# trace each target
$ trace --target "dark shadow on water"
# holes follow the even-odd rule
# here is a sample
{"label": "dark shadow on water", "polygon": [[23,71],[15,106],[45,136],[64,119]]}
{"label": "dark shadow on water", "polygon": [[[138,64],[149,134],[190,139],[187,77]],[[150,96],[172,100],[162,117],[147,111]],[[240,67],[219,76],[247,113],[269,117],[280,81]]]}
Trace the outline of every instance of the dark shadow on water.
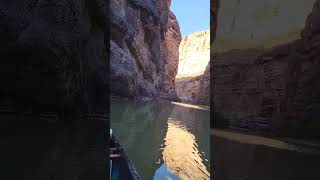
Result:
{"label": "dark shadow on water", "polygon": [[142,162],[140,163],[135,163],[136,168],[140,176],[144,175],[140,178],[147,177],[153,177],[154,171],[161,165],[154,163],[159,160],[154,157],[161,157],[159,142],[163,142],[167,128],[167,124],[165,120],[169,117],[174,105],[159,101],[151,101],[147,102],[141,101],[115,100],[111,102],[111,126],[114,130],[114,132],[121,144],[125,147],[129,157],[134,162]]}
{"label": "dark shadow on water", "polygon": [[211,135],[211,148],[212,166],[211,173],[215,179],[220,180],[274,180],[290,180],[313,179],[320,179],[320,153],[300,152],[292,150],[261,145],[233,140],[227,138]]}
{"label": "dark shadow on water", "polygon": [[0,179],[4,179],[8,180],[15,179],[50,180],[57,179],[61,180],[84,179],[105,179],[107,176],[107,158],[105,149],[107,145],[106,142],[106,122],[102,120],[89,118],[67,122],[61,121],[48,121],[41,119],[36,119],[29,117],[17,117],[1,115],[0,119],[1,145],[0,153],[1,167]]}

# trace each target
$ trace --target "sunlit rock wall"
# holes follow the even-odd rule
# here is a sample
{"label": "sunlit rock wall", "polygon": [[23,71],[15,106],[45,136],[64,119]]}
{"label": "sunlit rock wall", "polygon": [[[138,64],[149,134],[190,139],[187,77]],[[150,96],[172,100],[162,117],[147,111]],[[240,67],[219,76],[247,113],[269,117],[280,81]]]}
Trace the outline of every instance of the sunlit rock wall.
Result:
{"label": "sunlit rock wall", "polygon": [[217,36],[212,48],[213,48],[215,52],[227,51],[233,49],[263,48],[267,48],[291,42],[291,41],[300,37],[300,33],[305,24],[306,17],[310,14],[313,4],[316,0],[307,0],[303,1],[295,0],[248,0],[244,1],[236,0],[229,0],[220,2],[220,11],[217,23]]}
{"label": "sunlit rock wall", "polygon": [[177,94],[180,99],[184,101],[192,101],[197,102],[205,100],[205,101],[209,102],[209,88],[210,80],[209,71],[210,51],[210,30],[196,32],[187,36],[184,36],[181,42],[179,49],[180,54],[179,59],[179,66],[175,84]]}
{"label": "sunlit rock wall", "polygon": [[210,58],[210,32],[211,31],[208,30],[204,31],[199,31],[183,37],[179,48],[179,65],[178,72],[176,78],[187,77],[194,77],[203,74],[208,63]]}

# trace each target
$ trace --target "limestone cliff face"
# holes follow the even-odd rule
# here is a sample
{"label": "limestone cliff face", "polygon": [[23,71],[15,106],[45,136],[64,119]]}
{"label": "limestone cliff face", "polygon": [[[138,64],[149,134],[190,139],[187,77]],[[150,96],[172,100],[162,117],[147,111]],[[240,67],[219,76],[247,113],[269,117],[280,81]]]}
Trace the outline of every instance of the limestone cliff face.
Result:
{"label": "limestone cliff face", "polygon": [[111,0],[111,17],[110,66],[111,64],[110,73],[111,84],[110,86],[111,94],[130,97],[149,97],[153,98],[157,97],[176,98],[174,87],[174,78],[177,71],[178,57],[178,48],[181,38],[179,27],[178,23],[174,15],[170,10],[171,1],[167,0],[163,1],[143,0]]}
{"label": "limestone cliff face", "polygon": [[[294,133],[309,137],[320,136],[319,132],[320,124],[318,120],[320,109],[320,83],[319,79],[320,71],[320,37],[319,39],[320,31],[320,0],[315,3],[311,14],[307,18],[306,25],[301,34],[301,38],[293,42],[267,49],[256,49],[234,50],[222,53],[216,53],[212,62],[213,80],[213,89],[215,108],[225,116],[228,116],[242,126],[249,129],[264,128],[269,125],[274,133],[290,134]],[[286,131],[286,129],[293,130],[292,132]]]}
{"label": "limestone cliff face", "polygon": [[175,84],[178,97],[183,101],[199,103],[204,104],[209,104],[210,96],[210,62],[209,62],[204,73],[204,74],[194,77],[184,77],[176,79],[176,80]]}
{"label": "limestone cliff face", "polygon": [[36,110],[56,112],[62,112],[74,114],[77,111],[107,111],[108,90],[107,92],[108,80],[107,46],[106,41],[107,3],[102,0],[55,0],[49,1],[9,0],[11,1],[0,1],[0,80],[2,83],[0,90],[0,102],[5,106],[13,103],[18,104],[22,107]]}
{"label": "limestone cliff face", "polygon": [[176,81],[175,85],[177,94],[179,98],[185,101],[195,101],[193,102],[205,101],[209,102],[209,91],[210,77],[209,73],[210,65],[209,67],[210,55],[210,31],[208,30],[194,33],[190,35],[183,37],[179,49],[180,56],[179,57],[179,64],[178,73],[176,77]]}
{"label": "limestone cliff face", "polygon": [[178,72],[176,78],[187,77],[193,77],[198,76],[203,74],[208,63],[210,58],[210,32],[211,31],[207,30],[206,31],[202,31],[196,32],[187,36],[184,36],[180,44],[179,51],[180,54],[179,59],[179,65]]}
{"label": "limestone cliff face", "polygon": [[201,77],[200,82],[200,86],[197,99],[198,99],[199,102],[204,103],[202,104],[210,105],[210,64],[211,64],[209,60],[208,65],[207,65],[203,75],[199,76]]}

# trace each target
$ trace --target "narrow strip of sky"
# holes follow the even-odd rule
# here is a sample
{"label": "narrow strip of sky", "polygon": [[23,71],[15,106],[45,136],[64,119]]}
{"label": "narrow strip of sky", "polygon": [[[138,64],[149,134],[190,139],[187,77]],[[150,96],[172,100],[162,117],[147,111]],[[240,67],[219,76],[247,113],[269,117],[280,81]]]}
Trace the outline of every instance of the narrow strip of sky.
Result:
{"label": "narrow strip of sky", "polygon": [[210,0],[173,0],[171,5],[171,9],[177,17],[182,35],[184,36],[198,31],[206,30],[210,28]]}

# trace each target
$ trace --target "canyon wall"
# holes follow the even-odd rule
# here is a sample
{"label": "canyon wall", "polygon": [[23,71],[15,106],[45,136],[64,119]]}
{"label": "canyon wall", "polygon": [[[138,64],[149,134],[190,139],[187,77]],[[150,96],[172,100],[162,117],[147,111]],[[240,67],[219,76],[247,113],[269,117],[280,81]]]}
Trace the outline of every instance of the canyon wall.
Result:
{"label": "canyon wall", "polygon": [[194,77],[184,77],[176,79],[175,85],[176,87],[176,91],[178,96],[182,101],[191,102],[209,105],[210,103],[210,62],[209,62],[205,69],[204,73],[201,75]]}
{"label": "canyon wall", "polygon": [[305,27],[302,31],[299,39],[287,44],[279,45],[272,48],[258,49],[231,50],[227,52],[219,53],[215,53],[212,61],[213,83],[213,89],[215,108],[219,112],[239,126],[253,130],[270,127],[271,132],[275,134],[296,136],[313,137],[320,137],[319,129],[320,125],[318,120],[320,109],[320,82],[318,77],[320,74],[320,35],[320,1],[318,0],[314,5],[312,12],[307,18]]}
{"label": "canyon wall", "polygon": [[[107,35],[108,5],[105,0],[8,0],[10,1],[0,1],[0,115],[1,121],[0,125],[2,148],[1,161],[7,166],[2,171],[0,179],[58,179],[62,180],[79,179],[102,179],[107,176],[106,157],[105,153],[108,121],[106,118],[80,118],[82,114],[91,113],[107,114],[109,110],[108,78],[109,72]],[[21,147],[26,147],[21,155],[15,152],[21,151]]]}
{"label": "canyon wall", "polygon": [[181,100],[186,101],[200,102],[205,101],[209,104],[209,91],[210,77],[209,72],[210,68],[209,64],[210,58],[210,32],[211,31],[207,30],[194,33],[183,37],[179,49],[179,66],[175,84],[176,88],[177,95]]}
{"label": "canyon wall", "polygon": [[155,98],[160,97],[176,99],[174,83],[178,65],[178,49],[181,38],[179,26],[175,16],[170,10],[171,0],[158,1],[148,0],[111,0],[111,28],[110,51],[110,90],[112,95],[131,97],[144,97]]}
{"label": "canyon wall", "polygon": [[211,58],[212,60],[214,56],[213,55],[214,51],[213,48],[216,37],[216,33],[218,21],[218,16],[220,9],[220,0],[210,0],[211,5],[210,8],[210,29],[211,33],[210,44],[210,66],[209,70],[210,84],[209,83],[210,105],[211,110],[210,117],[210,128],[221,126],[220,124],[224,125],[226,123],[225,122],[220,116],[215,109],[214,100],[213,88],[213,84],[212,81],[214,76],[213,69],[213,64]]}
{"label": "canyon wall", "polygon": [[108,99],[108,78],[109,67],[107,61],[107,41],[106,43],[107,6],[106,1],[100,0],[54,0],[50,1],[10,0],[10,1],[0,1],[0,80],[2,84],[0,91],[1,106],[13,106],[17,105],[25,109],[30,109],[42,111],[64,112],[66,114],[74,114],[79,111],[88,112],[103,112],[107,111]]}
{"label": "canyon wall", "polygon": [[193,77],[198,76],[203,74],[208,63],[210,58],[210,32],[211,31],[208,30],[204,31],[199,31],[183,37],[179,47],[179,65],[178,72],[176,78],[187,77]]}

